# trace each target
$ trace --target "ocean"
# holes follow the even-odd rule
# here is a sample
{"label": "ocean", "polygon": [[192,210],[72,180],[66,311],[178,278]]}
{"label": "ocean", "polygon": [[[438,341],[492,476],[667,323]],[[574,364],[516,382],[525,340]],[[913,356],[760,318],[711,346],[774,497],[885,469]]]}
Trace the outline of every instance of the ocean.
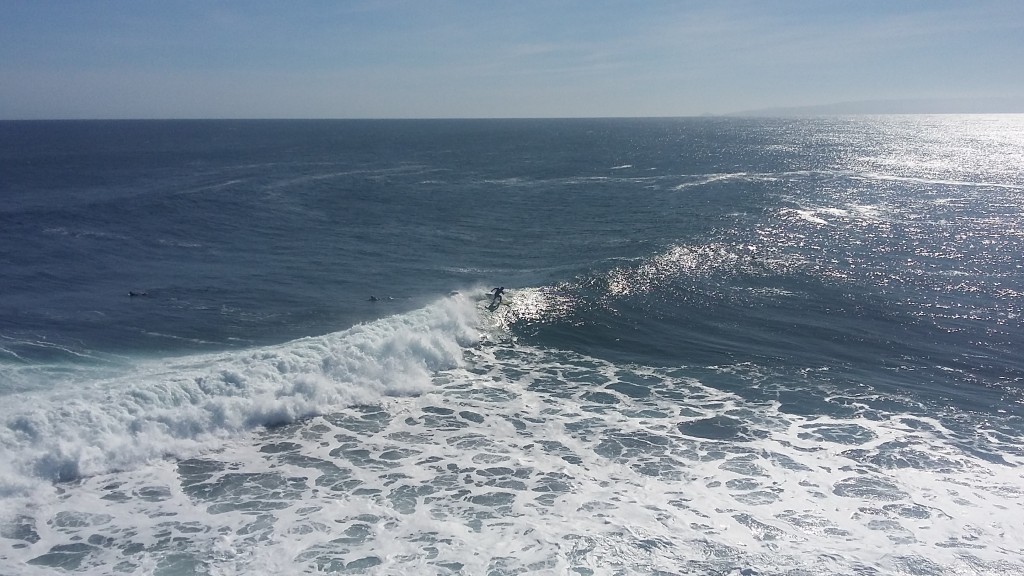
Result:
{"label": "ocean", "polygon": [[[780,119],[732,118],[518,120],[158,121],[0,122],[0,574],[280,575],[284,574],[849,575],[1024,575],[1024,115],[924,115]],[[499,304],[487,292],[505,287]]]}

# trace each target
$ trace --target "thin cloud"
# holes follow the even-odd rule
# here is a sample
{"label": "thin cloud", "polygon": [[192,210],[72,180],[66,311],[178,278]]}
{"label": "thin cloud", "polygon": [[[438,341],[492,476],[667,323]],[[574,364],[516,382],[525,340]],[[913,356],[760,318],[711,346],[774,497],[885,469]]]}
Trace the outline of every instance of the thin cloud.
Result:
{"label": "thin cloud", "polygon": [[245,3],[184,2],[176,5],[118,2],[91,4],[14,3],[0,27],[0,115],[7,117],[91,116],[206,117],[229,114],[253,117],[641,115],[682,115],[851,100],[983,94],[1002,96],[1024,96],[1024,80],[1009,72],[1024,56],[1024,44],[1017,33],[1024,25],[1024,4],[1002,0],[905,2],[753,2],[593,1],[476,3],[447,0],[425,3],[406,0],[376,0],[359,2]]}

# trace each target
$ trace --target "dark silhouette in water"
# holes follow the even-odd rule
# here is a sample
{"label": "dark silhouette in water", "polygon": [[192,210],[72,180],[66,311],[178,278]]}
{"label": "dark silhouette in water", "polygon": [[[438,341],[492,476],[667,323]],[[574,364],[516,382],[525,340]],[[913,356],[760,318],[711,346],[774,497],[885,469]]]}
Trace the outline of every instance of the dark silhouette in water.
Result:
{"label": "dark silhouette in water", "polygon": [[504,287],[498,287],[490,291],[493,295],[490,305],[494,307],[501,304],[502,300],[502,296],[504,292]]}

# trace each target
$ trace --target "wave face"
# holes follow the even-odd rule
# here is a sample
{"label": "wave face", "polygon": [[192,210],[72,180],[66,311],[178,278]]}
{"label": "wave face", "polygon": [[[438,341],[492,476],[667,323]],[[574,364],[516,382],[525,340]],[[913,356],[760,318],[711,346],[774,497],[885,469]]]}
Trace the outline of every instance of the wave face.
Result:
{"label": "wave face", "polygon": [[0,493],[9,495],[27,491],[41,481],[64,482],[119,470],[130,470],[162,457],[182,458],[212,450],[225,440],[261,427],[275,426],[357,404],[372,404],[387,396],[420,394],[430,388],[432,373],[461,365],[462,349],[476,339],[473,307],[461,299],[449,298],[412,313],[390,317],[331,334],[248,351],[144,361],[124,369],[116,376],[68,383],[59,388],[10,397],[0,433],[0,455],[7,464]]}
{"label": "wave face", "polygon": [[[1024,376],[1020,254],[1024,252],[1024,118],[1013,116],[921,116],[806,120],[700,119],[661,120],[0,123],[0,172],[6,180],[0,215],[0,480],[0,573],[247,574],[363,573],[380,574],[1024,574],[1024,540],[1018,527],[1024,507]],[[495,285],[507,288],[500,304],[485,294]]]}

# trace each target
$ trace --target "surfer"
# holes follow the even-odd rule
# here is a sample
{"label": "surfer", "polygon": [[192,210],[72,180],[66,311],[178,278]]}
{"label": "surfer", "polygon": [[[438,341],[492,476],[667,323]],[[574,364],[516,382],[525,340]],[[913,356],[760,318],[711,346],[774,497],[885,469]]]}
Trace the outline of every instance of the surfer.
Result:
{"label": "surfer", "polygon": [[497,287],[490,291],[490,293],[493,293],[492,302],[491,300],[490,306],[495,307],[501,304],[502,300],[502,296],[504,292],[504,287]]}

